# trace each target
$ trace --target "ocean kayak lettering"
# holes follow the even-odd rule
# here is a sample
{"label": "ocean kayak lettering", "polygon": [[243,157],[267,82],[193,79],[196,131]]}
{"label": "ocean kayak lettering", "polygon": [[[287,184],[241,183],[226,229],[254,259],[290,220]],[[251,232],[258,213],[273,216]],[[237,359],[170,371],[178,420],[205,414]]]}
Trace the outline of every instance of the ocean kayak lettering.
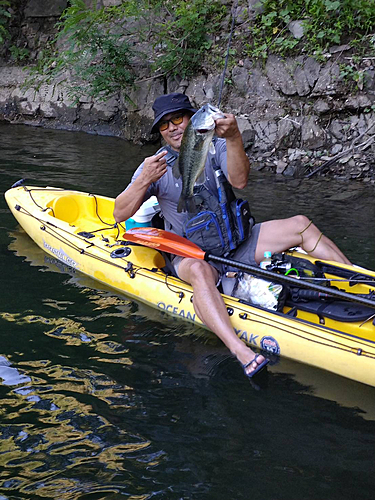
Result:
{"label": "ocean kayak lettering", "polygon": [[79,267],[77,262],[76,262],[65,253],[61,248],[57,249],[53,247],[43,240],[43,245],[45,249],[51,253],[58,259],[62,262],[73,268],[77,268]]}
{"label": "ocean kayak lettering", "polygon": [[181,316],[192,321],[195,321],[195,314],[191,314],[189,311],[185,312],[184,309],[180,309],[176,306],[170,304],[166,304],[163,302],[158,302],[157,306],[161,309],[165,311],[176,315]]}
{"label": "ocean kayak lettering", "polygon": [[235,332],[238,337],[242,340],[244,340],[248,343],[249,343],[253,344],[257,346],[258,345],[257,340],[259,336],[260,335],[255,335],[252,333],[248,333],[247,331],[243,331],[235,328]]}

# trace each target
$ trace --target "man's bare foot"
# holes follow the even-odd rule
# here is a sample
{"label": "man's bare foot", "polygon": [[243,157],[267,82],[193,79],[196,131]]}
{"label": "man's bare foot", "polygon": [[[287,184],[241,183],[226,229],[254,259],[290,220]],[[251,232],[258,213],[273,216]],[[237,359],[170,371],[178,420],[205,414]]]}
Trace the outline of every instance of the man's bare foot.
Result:
{"label": "man's bare foot", "polygon": [[248,362],[242,365],[244,370],[245,375],[250,378],[252,377],[266,366],[269,362],[269,360],[264,357],[265,356],[259,354],[255,354],[253,358]]}

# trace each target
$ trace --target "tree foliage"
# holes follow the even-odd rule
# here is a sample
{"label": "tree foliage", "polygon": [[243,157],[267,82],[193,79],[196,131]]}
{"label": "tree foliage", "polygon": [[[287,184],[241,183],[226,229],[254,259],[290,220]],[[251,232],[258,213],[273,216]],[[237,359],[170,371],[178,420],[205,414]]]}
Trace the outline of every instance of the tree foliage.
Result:
{"label": "tree foliage", "polygon": [[[83,0],[71,0],[58,23],[56,38],[46,47],[36,66],[34,76],[27,85],[55,80],[65,73],[70,72],[71,93],[77,100],[82,94],[105,99],[122,89],[124,96],[148,72],[148,77],[171,76],[188,77],[200,71],[209,64],[218,67],[223,62],[230,29],[231,5],[219,0],[125,0],[117,5],[99,8],[96,3],[89,8]],[[239,2],[237,22],[230,53],[234,61],[246,56],[265,59],[272,53],[283,55],[302,53],[319,57],[331,44],[349,43],[357,50],[374,51],[375,0],[259,0],[256,9],[257,14],[249,10],[248,1]],[[303,36],[299,39],[295,38],[289,29],[291,21],[298,21],[303,27]],[[8,1],[0,0],[0,9]]]}
{"label": "tree foliage", "polygon": [[[34,76],[26,82],[28,86],[53,81],[67,71],[71,74],[71,94],[77,101],[82,94],[104,99],[121,90],[127,92],[135,83],[139,76],[137,68],[149,64],[151,75],[174,75],[189,76],[198,70],[206,52],[211,45],[209,34],[214,32],[224,12],[221,2],[216,0],[193,0],[189,2],[180,0],[163,2],[156,0],[136,0],[124,1],[120,5],[98,8],[96,3],[90,8],[81,0],[71,0],[69,6],[63,13],[57,26],[58,30],[56,38],[45,49],[34,70]],[[211,27],[206,26],[209,20]]]}

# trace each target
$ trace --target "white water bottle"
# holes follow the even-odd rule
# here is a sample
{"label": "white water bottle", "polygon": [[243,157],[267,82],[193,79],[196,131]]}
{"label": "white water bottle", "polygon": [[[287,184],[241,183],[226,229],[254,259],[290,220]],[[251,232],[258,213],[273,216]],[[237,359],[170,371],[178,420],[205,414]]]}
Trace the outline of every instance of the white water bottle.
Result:
{"label": "white water bottle", "polygon": [[260,268],[267,270],[268,266],[272,263],[271,256],[272,255],[270,251],[266,251],[265,253],[264,251],[264,259],[259,263]]}

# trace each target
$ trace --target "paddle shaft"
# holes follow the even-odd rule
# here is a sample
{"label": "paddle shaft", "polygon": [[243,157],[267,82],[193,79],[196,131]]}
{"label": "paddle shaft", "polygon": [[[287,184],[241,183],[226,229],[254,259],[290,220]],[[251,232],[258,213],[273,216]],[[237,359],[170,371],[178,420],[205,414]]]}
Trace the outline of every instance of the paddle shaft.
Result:
{"label": "paddle shaft", "polygon": [[354,294],[333,289],[312,283],[303,281],[292,277],[274,273],[274,272],[255,266],[248,265],[240,262],[206,253],[204,256],[204,260],[209,261],[209,260],[229,266],[240,269],[249,273],[278,282],[282,282],[292,286],[301,287],[316,291],[324,294],[328,294],[333,297],[348,301],[348,300],[363,305],[375,308],[375,301],[361,297],[358,297]]}
{"label": "paddle shaft", "polygon": [[375,308],[375,300],[371,300],[359,295],[354,294],[319,285],[309,282],[281,274],[278,274],[259,267],[246,264],[226,258],[214,255],[204,251],[199,247],[190,241],[178,235],[161,229],[150,227],[142,228],[131,228],[123,235],[126,240],[162,251],[188,258],[216,262],[254,274],[273,281],[285,283],[292,286],[305,288],[316,291],[325,295],[329,294],[332,298],[336,298],[357,303],[364,306]]}

